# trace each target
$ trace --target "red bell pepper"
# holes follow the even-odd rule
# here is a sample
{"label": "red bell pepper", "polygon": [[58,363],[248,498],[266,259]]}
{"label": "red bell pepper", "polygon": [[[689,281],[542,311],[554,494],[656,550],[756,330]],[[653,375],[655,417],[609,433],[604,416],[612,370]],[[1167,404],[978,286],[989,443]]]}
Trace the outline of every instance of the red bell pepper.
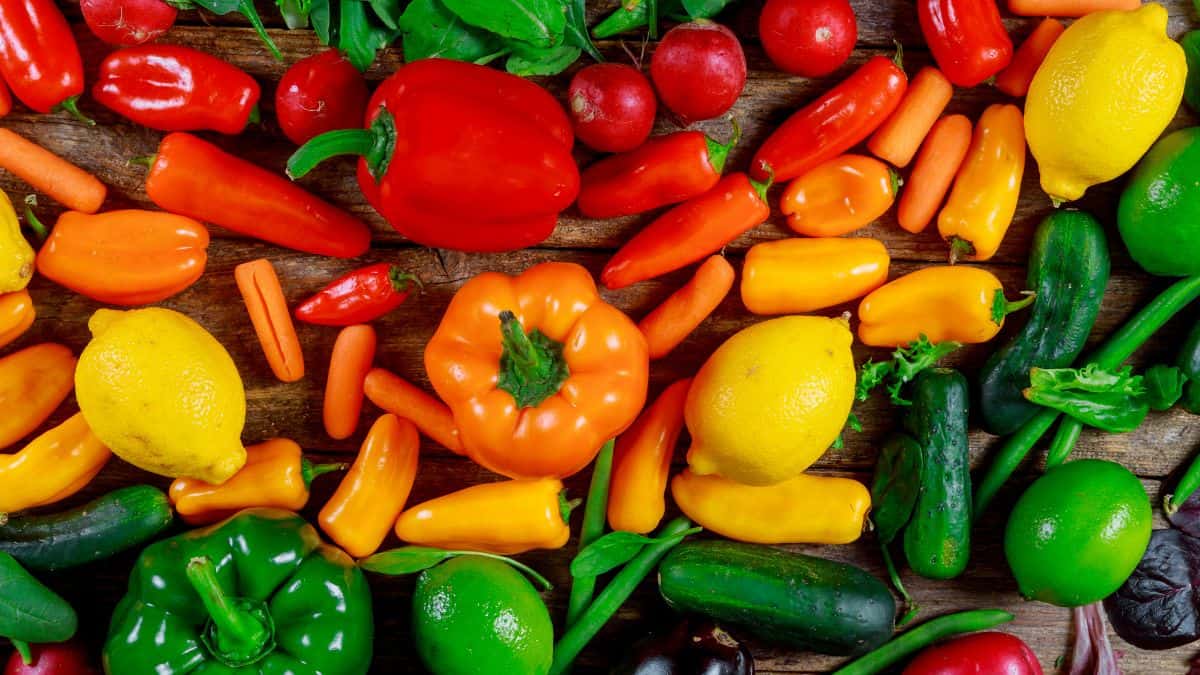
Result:
{"label": "red bell pepper", "polygon": [[579,172],[571,153],[572,132],[566,113],[552,96],[534,83],[483,66],[440,59],[425,59],[403,66],[377,88],[369,104],[365,129],[332,131],[310,140],[288,162],[289,175],[300,177],[328,157],[345,154],[359,155],[358,180],[365,198],[398,232],[422,245],[466,251],[496,251],[520,249],[540,242],[553,231],[559,212],[574,201],[579,189]]}
{"label": "red bell pepper", "polygon": [[767,185],[750,180],[745,173],[737,172],[725,176],[710,190],[667,211],[641,231],[615,254],[602,271],[601,280],[608,289],[617,289],[676,270],[712,254],[746,231],[766,220],[770,211],[766,199]]}
{"label": "red bell pepper", "polygon": [[981,632],[958,637],[930,647],[922,652],[905,668],[902,675],[977,675],[983,673],[991,675],[1043,675],[1043,671],[1035,654],[1021,639],[1009,634],[997,632]]}
{"label": "red bell pepper", "polygon": [[77,100],[84,90],[84,79],[82,61],[75,39],[63,14],[52,0],[0,0],[0,74],[18,99],[30,108],[43,114],[58,109],[64,109],[83,121],[95,124],[80,113],[77,107]]}
{"label": "red bell pepper", "polygon": [[362,221],[300,188],[283,177],[225,152],[216,146],[188,133],[176,132],[164,137],[151,164],[145,187],[148,197],[162,209],[218,225],[238,233],[304,252],[339,257],[354,257],[366,252],[370,242],[370,230]]}
{"label": "red bell pepper", "polygon": [[4,82],[2,77],[0,77],[0,117],[6,116],[11,111],[12,105],[12,101],[11,94],[8,87]]}
{"label": "red bell pepper", "polygon": [[101,62],[98,81],[93,85],[92,95],[98,102],[125,117],[146,127],[163,131],[211,130],[229,134],[239,134],[248,123],[258,120],[259,85],[250,75],[224,60],[192,48],[173,45],[148,44],[116,50]]}
{"label": "red bell pepper", "polygon": [[999,73],[1012,59],[1013,45],[1003,25],[995,0],[917,0],[918,20],[924,37],[940,70],[955,86],[972,87]]}
{"label": "red bell pepper", "polygon": [[379,318],[400,306],[420,284],[419,278],[396,265],[387,263],[379,263],[352,271],[335,280],[300,305],[295,312],[296,319],[312,324],[334,326],[347,326],[369,322]]}
{"label": "red bell pepper", "polygon": [[750,174],[755,180],[790,180],[839,155],[865,139],[888,118],[899,104],[907,87],[907,78],[901,67],[899,52],[894,60],[881,56],[873,57],[847,78],[820,98],[793,114],[768,138],[753,157]]}
{"label": "red bell pepper", "polygon": [[728,144],[720,144],[698,131],[682,131],[652,138],[636,149],[607,157],[589,166],[582,174],[577,206],[582,214],[591,218],[608,218],[639,213],[687,200],[711,189],[720,179],[728,153],[738,140],[736,127],[735,136]]}

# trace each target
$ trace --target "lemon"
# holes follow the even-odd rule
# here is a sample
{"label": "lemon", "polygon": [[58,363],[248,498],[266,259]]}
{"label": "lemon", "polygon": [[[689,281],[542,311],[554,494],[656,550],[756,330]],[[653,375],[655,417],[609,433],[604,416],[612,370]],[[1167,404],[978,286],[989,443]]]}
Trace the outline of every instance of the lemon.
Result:
{"label": "lemon", "polygon": [[845,320],[810,316],[789,316],[766,321],[740,331],[718,348],[696,374],[686,402],[685,420],[693,441],[687,459],[695,474],[715,474],[746,485],[765,486],[788,480],[805,470],[829,448],[843,428],[852,406],[856,374],[851,350],[852,336]]}
{"label": "lemon", "polygon": [[180,313],[160,307],[128,311],[98,310],[88,322],[93,337],[80,356],[75,374],[76,400],[91,430],[119,457],[140,468],[163,476],[195,478],[211,483],[222,483],[244,466],[246,454],[240,438],[245,419],[246,400],[243,385],[234,363],[222,345],[198,323]]}
{"label": "lemon", "polygon": [[1031,82],[1025,105],[1025,128],[1030,150],[1039,165],[1042,188],[1057,202],[1079,199],[1090,186],[1112,180],[1133,167],[1174,117],[1181,101],[1187,70],[1183,49],[1166,35],[1168,12],[1159,4],[1149,3],[1134,11],[1105,11],[1088,14],[1071,25],[1054,44]]}

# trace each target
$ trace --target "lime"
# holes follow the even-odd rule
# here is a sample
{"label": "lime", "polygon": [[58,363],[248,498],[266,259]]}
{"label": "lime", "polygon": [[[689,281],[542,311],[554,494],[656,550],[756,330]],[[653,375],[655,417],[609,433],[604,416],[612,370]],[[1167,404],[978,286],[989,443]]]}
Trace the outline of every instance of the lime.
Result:
{"label": "lime", "polygon": [[548,610],[535,588],[522,574],[500,561],[472,556],[465,556],[452,559],[422,573],[417,581],[413,601],[413,631],[418,653],[429,670],[436,675],[545,674],[550,668],[553,651],[553,629]]}
{"label": "lime", "polygon": [[1152,510],[1149,499],[1138,479],[1124,467],[1114,462],[1088,459],[1071,462],[1052,469],[1032,484],[1016,503],[1008,522],[1005,535],[1005,554],[1023,596],[1063,607],[1083,606],[1102,599],[1115,592],[1134,570],[1147,548],[1151,531]]}

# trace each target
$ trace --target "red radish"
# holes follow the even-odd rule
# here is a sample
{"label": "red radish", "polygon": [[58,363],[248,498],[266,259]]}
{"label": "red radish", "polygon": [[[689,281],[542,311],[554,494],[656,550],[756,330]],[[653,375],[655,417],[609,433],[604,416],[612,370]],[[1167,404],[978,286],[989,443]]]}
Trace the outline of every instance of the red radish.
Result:
{"label": "red radish", "polygon": [[654,93],[647,79],[634,67],[622,64],[602,63],[587,66],[575,74],[570,83],[568,93],[569,107],[577,139],[593,149],[602,152],[625,152],[640,146],[647,138],[653,126],[657,105]]}
{"label": "red radish", "polygon": [[745,84],[747,71],[745,58],[741,45],[733,32],[725,27],[707,20],[697,20],[673,28],[665,34],[653,55],[650,68],[651,78],[664,105],[684,123],[716,117],[728,111],[741,93]]}
{"label": "red radish", "polygon": [[777,67],[786,72],[807,77],[819,77],[833,72],[848,59],[857,41],[857,27],[855,14],[848,0],[768,0],[759,17],[759,35],[767,55]]}
{"label": "red radish", "polygon": [[283,75],[276,90],[275,103],[277,119],[284,134],[293,142],[299,145],[316,136],[331,130],[360,128],[363,124],[369,93],[363,75],[337,49],[330,49],[307,57],[293,64]]}
{"label": "red radish", "polygon": [[119,46],[135,46],[154,40],[169,30],[175,21],[178,10],[162,0],[80,0],[80,6],[84,20],[93,34],[106,43]]}
{"label": "red radish", "polygon": [[24,663],[19,652],[14,652],[8,661],[3,673],[7,675],[95,675],[99,671],[90,664],[87,653],[80,643],[74,640],[64,643],[30,645],[32,660],[28,665]]}

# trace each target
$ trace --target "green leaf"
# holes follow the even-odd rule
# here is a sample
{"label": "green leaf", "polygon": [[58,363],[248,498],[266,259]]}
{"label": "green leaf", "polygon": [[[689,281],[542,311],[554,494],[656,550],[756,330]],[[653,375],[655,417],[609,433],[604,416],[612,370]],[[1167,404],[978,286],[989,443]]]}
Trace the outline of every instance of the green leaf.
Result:
{"label": "green leaf", "polygon": [[961,343],[950,341],[932,344],[923,333],[917,340],[894,351],[892,360],[876,363],[869,360],[861,367],[855,396],[859,400],[866,400],[873,389],[885,384],[894,405],[907,406],[911,403],[902,396],[902,388],[922,371],[934,365],[945,356],[961,347]]}
{"label": "green leaf", "polygon": [[337,21],[331,5],[334,0],[313,0],[309,16],[312,26],[321,44],[328,46],[334,45],[337,40],[338,32]]}
{"label": "green leaf", "polygon": [[444,0],[447,7],[467,23],[507,38],[528,43],[536,47],[547,48],[562,44],[566,23],[566,14],[561,0],[489,0],[485,2],[478,0]]}
{"label": "green leaf", "polygon": [[619,531],[612,532],[596,540],[578,553],[571,563],[570,570],[573,577],[595,577],[617,568],[633,559],[646,545],[673,541],[677,542],[690,535],[699,532],[703,528],[695,527],[678,534],[662,538],[649,537],[631,532]]}
{"label": "green leaf", "polygon": [[863,431],[863,427],[858,417],[854,413],[850,413],[847,420],[846,426],[852,430],[860,433]]}
{"label": "green leaf", "polygon": [[238,11],[241,0],[190,0],[190,4],[200,7],[218,15],[223,15]]}
{"label": "green leaf", "polygon": [[398,35],[398,31],[392,31],[383,26],[372,23],[367,12],[367,3],[362,0],[340,0],[338,47],[351,63],[361,71],[365,71],[375,60],[377,50],[387,47]]}
{"label": "green leaf", "polygon": [[312,10],[313,0],[277,0],[277,5],[284,20],[288,28],[292,30],[306,28],[309,24],[309,15]]}
{"label": "green leaf", "polygon": [[400,0],[368,0],[375,14],[386,27],[394,31],[399,29],[398,22],[403,10],[402,10]]}
{"label": "green leaf", "polygon": [[586,13],[585,0],[564,0],[567,20],[565,38],[566,45],[579,47],[599,63],[605,60],[593,43],[586,24]]}
{"label": "green leaf", "polygon": [[508,557],[484,552],[457,550],[446,550],[420,546],[405,546],[376,554],[359,561],[359,567],[367,571],[390,576],[402,576],[423,571],[454,557],[473,556],[487,558],[504,562],[522,572],[544,590],[552,590],[552,584],[543,576],[528,566]]}
{"label": "green leaf", "polygon": [[911,437],[904,434],[895,434],[885,443],[878,460],[871,489],[874,521],[878,538],[885,546],[893,541],[910,519],[920,493],[923,458],[923,448]]}
{"label": "green leaf", "polygon": [[716,15],[724,9],[732,0],[682,0],[681,4],[683,10],[690,19],[707,19]]}
{"label": "green leaf", "polygon": [[1142,396],[1145,392],[1142,376],[1133,376],[1131,367],[1126,366],[1114,371],[1102,370],[1092,363],[1080,369],[1062,368],[1053,369],[1035,368],[1030,369],[1030,380],[1032,388],[1062,391],[1077,391],[1095,393],[1117,393],[1132,396]]}
{"label": "green leaf", "polygon": [[488,32],[468,25],[445,6],[441,0],[413,0],[399,18],[398,27],[403,34],[403,48],[405,60],[409,62],[424,58],[444,58],[463,61],[476,62],[499,51],[503,47],[500,38]]}
{"label": "green leaf", "polygon": [[513,48],[513,52],[506,61],[506,69],[509,73],[520,76],[539,76],[554,75],[562,72],[578,59],[581,54],[581,48],[571,45],[564,45],[547,49],[531,49],[518,43],[509,43]]}
{"label": "green leaf", "polygon": [[1178,368],[1159,364],[1151,367],[1143,373],[1143,383],[1145,387],[1145,399],[1149,407],[1154,410],[1163,411],[1170,409],[1178,402],[1183,395],[1185,385],[1188,379],[1186,375]]}
{"label": "green leaf", "polygon": [[884,383],[892,371],[892,361],[875,362],[869,359],[860,367],[858,382],[856,386],[856,400],[865,401],[869,398],[871,391]]}

